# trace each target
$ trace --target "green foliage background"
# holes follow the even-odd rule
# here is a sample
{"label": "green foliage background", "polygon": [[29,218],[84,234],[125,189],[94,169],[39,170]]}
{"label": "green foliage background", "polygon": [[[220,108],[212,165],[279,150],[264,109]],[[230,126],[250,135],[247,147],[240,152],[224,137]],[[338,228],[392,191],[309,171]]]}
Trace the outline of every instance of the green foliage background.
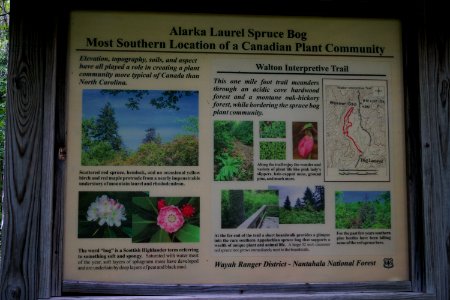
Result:
{"label": "green foliage background", "polygon": [[[245,165],[252,161],[253,151],[253,121],[214,121],[214,175],[216,181],[247,181],[253,179],[253,165]],[[251,154],[240,151],[236,148],[240,144],[252,150]]]}
{"label": "green foliage background", "polygon": [[284,142],[262,142],[261,140],[260,145],[260,159],[263,160],[285,160],[286,158],[286,143]]}
{"label": "green foliage background", "polygon": [[288,210],[284,208],[280,208],[280,224],[324,224],[325,218],[324,211],[322,210],[317,211],[313,210],[312,211],[301,209],[295,209]]}
{"label": "green foliage background", "polygon": [[365,201],[363,200],[355,202],[344,202],[343,193],[337,190],[335,194],[336,220],[336,229],[391,229],[391,201],[389,192],[385,192],[381,194],[375,199],[372,201]]}
{"label": "green foliage background", "polygon": [[260,138],[285,138],[286,136],[286,122],[284,121],[260,121],[259,125],[260,131]]}
{"label": "green foliage background", "polygon": [[[244,190],[244,211],[245,219],[249,218],[249,217],[264,205],[273,206],[274,208],[268,210],[268,216],[278,217],[278,191],[274,190]],[[229,190],[222,190],[221,199],[221,218],[222,228],[235,228],[241,224],[234,224],[229,221],[233,219],[229,216],[232,209],[230,209],[230,195]]]}

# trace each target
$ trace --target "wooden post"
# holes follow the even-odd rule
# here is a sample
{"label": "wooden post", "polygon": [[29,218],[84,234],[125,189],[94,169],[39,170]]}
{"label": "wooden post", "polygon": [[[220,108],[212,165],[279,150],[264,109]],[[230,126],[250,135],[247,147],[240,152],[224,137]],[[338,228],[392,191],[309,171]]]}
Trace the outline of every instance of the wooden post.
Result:
{"label": "wooden post", "polygon": [[11,1],[10,41],[6,136],[4,214],[2,253],[2,262],[0,286],[0,299],[31,299],[50,297],[50,276],[52,260],[53,188],[55,109],[55,61],[56,45],[54,16],[49,16],[45,5],[37,5],[27,1]]}
{"label": "wooden post", "polygon": [[448,24],[448,15],[443,9],[444,1],[437,0],[435,1],[426,1],[424,6],[425,16],[423,26],[419,32],[419,50],[418,57],[419,67],[421,127],[422,143],[421,147],[422,155],[422,178],[423,192],[424,230],[425,262],[425,292],[436,293],[437,299],[450,299],[450,216],[450,100],[450,28]]}

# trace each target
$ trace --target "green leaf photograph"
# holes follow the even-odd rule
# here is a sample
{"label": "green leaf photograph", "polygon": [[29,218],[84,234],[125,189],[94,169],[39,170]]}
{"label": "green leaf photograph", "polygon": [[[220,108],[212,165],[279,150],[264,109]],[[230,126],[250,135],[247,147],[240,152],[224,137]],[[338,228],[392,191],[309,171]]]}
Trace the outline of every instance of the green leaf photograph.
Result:
{"label": "green leaf photograph", "polygon": [[79,192],[78,228],[78,238],[130,238],[132,230],[132,198],[139,196],[148,196],[148,193],[142,192]]}
{"label": "green leaf photograph", "polygon": [[253,121],[214,121],[214,181],[249,181],[253,180]]}
{"label": "green leaf photograph", "polygon": [[135,197],[132,201],[133,205],[132,238],[132,243],[195,243],[200,241],[200,197]]}
{"label": "green leaf photograph", "polygon": [[285,138],[286,136],[286,122],[284,121],[261,121],[260,120],[259,125],[260,138]]}
{"label": "green leaf photograph", "polygon": [[260,159],[263,160],[285,160],[286,158],[286,143],[284,142],[269,142],[261,141],[260,144]]}

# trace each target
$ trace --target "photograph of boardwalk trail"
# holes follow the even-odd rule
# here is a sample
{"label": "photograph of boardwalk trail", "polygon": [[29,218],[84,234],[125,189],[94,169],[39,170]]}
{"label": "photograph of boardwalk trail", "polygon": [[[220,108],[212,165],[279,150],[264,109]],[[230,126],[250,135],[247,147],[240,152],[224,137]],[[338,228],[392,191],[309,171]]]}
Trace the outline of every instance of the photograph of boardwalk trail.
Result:
{"label": "photograph of boardwalk trail", "polygon": [[110,90],[94,89],[83,91],[82,104],[82,145],[81,164],[86,166],[198,166],[198,91],[142,90]]}
{"label": "photograph of boardwalk trail", "polygon": [[335,194],[336,220],[336,229],[391,229],[391,196],[389,191],[336,191]]}
{"label": "photograph of boardwalk trail", "polygon": [[269,186],[270,189],[278,190],[280,211],[280,224],[325,224],[325,215],[324,211],[325,207],[325,193],[324,186],[317,186],[311,187],[307,186],[303,187],[299,186]]}
{"label": "photograph of boardwalk trail", "polygon": [[253,180],[253,121],[214,121],[214,181],[249,181]]}
{"label": "photograph of boardwalk trail", "polygon": [[278,228],[279,222],[278,192],[274,190],[222,190],[221,197],[221,228],[227,228],[250,229],[267,228]]}

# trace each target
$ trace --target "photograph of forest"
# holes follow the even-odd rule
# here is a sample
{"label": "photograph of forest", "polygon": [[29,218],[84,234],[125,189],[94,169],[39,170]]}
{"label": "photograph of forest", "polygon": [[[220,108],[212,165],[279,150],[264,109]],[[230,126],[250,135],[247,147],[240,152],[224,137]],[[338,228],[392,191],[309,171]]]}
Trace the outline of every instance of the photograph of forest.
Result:
{"label": "photograph of forest", "polygon": [[123,165],[136,166],[198,166],[198,91],[139,90],[107,90],[93,89],[83,91],[82,104],[82,145],[81,164],[85,166],[119,166]]}
{"label": "photograph of forest", "polygon": [[253,180],[253,121],[214,121],[214,177],[215,181],[249,181]]}
{"label": "photograph of forest", "polygon": [[391,229],[391,196],[389,191],[336,191],[335,194],[336,220],[336,229]]}
{"label": "photograph of forest", "polygon": [[280,212],[280,224],[325,224],[325,191],[324,186],[317,186],[312,187],[306,186],[305,187],[295,186],[269,186],[270,189],[274,189],[278,191]]}
{"label": "photograph of forest", "polygon": [[264,206],[267,206],[263,213],[263,222],[261,223],[259,228],[277,228],[279,223],[278,192],[274,190],[222,190],[221,195],[221,228],[236,228]]}

